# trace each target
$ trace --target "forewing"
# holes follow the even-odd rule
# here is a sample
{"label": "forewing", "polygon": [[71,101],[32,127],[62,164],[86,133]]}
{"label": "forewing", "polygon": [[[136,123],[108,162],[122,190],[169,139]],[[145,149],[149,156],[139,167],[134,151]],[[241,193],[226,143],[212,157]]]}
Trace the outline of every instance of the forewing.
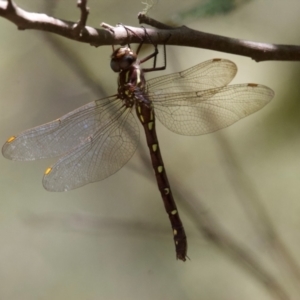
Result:
{"label": "forewing", "polygon": [[46,189],[50,191],[65,191],[80,187],[88,183],[103,180],[117,171],[132,157],[137,147],[139,139],[139,129],[136,121],[129,108],[121,114],[115,115],[115,121],[110,123],[107,127],[90,136],[80,144],[62,157],[50,168],[46,170],[43,180],[43,184]]}
{"label": "forewing", "polygon": [[197,135],[209,133],[224,128],[253,113],[265,106],[274,96],[274,92],[269,88],[265,86],[256,84],[241,84],[237,85],[232,85],[221,88],[209,89],[204,91],[173,93],[157,95],[148,94],[154,102],[155,112],[157,117],[167,128],[176,133],[186,135]]}
{"label": "forewing", "polygon": [[226,86],[230,83],[235,76],[237,72],[237,66],[232,62],[228,60],[224,59],[213,59],[201,63],[186,70],[181,72],[175,73],[154,78],[147,81],[147,92],[154,92],[154,90],[156,94],[162,94],[174,92],[199,91],[209,89]]}
{"label": "forewing", "polygon": [[4,145],[2,149],[2,153],[6,158],[14,160],[25,161],[58,156],[62,155],[82,142],[89,136],[107,124],[111,122],[112,116],[115,112],[119,110],[123,104],[116,96],[109,97],[91,102],[78,108],[58,119],[48,123],[27,130],[15,137],[10,138]]}

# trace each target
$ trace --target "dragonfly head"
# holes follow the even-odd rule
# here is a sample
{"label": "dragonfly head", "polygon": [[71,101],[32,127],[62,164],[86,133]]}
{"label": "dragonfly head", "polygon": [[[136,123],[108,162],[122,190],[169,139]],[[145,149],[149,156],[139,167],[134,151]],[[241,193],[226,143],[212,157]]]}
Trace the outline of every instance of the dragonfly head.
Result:
{"label": "dragonfly head", "polygon": [[111,61],[110,65],[113,71],[115,72],[119,72],[130,68],[132,64],[136,62],[137,56],[129,47],[121,47],[117,49],[116,49],[111,56]]}

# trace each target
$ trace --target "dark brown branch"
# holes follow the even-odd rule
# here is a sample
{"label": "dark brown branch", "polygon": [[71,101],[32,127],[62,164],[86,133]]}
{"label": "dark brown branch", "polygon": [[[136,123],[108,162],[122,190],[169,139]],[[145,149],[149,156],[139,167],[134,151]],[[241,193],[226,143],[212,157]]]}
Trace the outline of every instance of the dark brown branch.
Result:
{"label": "dark brown branch", "polygon": [[[271,44],[249,41],[221,36],[202,32],[191,29],[185,26],[178,28],[171,27],[149,17],[142,13],[141,12],[138,16],[140,24],[146,24],[154,27],[158,29],[169,29],[171,34],[174,35],[174,31],[178,29],[182,31],[183,35],[180,36],[180,45],[186,45],[186,41],[193,41],[193,46],[196,47],[218,51],[250,57],[256,61],[276,60],[299,61],[300,59],[300,46],[288,45]],[[171,41],[166,44],[172,44]]]}
{"label": "dark brown branch", "polygon": [[[156,44],[164,44],[168,37],[169,38],[166,44],[171,45],[185,46],[201,48],[250,57],[256,61],[276,60],[291,61],[300,61],[300,46],[268,44],[231,38],[197,31],[184,26],[175,28],[168,26],[148,17],[143,14],[139,14],[140,23],[145,23],[156,27],[159,29],[147,29],[147,33],[151,40]],[[57,19],[44,14],[30,13],[16,6],[12,1],[0,1],[0,16],[5,18],[16,24],[19,29],[35,29],[55,33],[70,39],[91,44],[96,46],[135,43],[140,43],[141,39],[139,37],[144,38],[145,43],[150,43],[145,34],[145,29],[126,26],[130,30],[126,30],[123,26],[110,27],[110,30],[103,30],[85,26],[87,15],[86,1],[81,1],[81,19],[78,23]],[[78,25],[81,29],[79,34],[75,29]]]}

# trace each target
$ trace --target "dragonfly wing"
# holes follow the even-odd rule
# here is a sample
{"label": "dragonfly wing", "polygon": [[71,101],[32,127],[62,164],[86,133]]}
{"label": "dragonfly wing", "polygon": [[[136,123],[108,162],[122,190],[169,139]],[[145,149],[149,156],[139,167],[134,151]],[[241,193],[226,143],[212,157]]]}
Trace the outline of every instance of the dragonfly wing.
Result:
{"label": "dragonfly wing", "polygon": [[193,91],[198,91],[220,87],[228,85],[232,80],[235,76],[237,72],[237,66],[231,61],[224,59],[213,59],[201,63],[186,70],[181,72],[165,75],[151,79],[147,81],[147,92],[151,92],[156,91],[157,94],[160,93]]}
{"label": "dragonfly wing", "polygon": [[239,84],[201,91],[181,93],[171,93],[162,95],[158,95],[154,93],[149,93],[149,98],[153,100],[156,116],[167,128],[176,133],[186,135],[199,135],[213,132],[226,127],[247,116],[257,111],[267,104],[274,97],[274,92],[269,88],[265,86],[256,84]]}
{"label": "dragonfly wing", "polygon": [[27,130],[15,137],[10,138],[4,145],[2,149],[2,153],[6,158],[14,160],[25,161],[59,156],[65,153],[79,144],[96,131],[105,126],[109,123],[114,113],[119,110],[123,103],[115,96],[109,97],[91,102],[78,108],[58,119],[48,123]]}
{"label": "dragonfly wing", "polygon": [[43,180],[44,188],[50,191],[65,191],[80,187],[88,183],[102,180],[117,172],[133,155],[137,147],[139,140],[139,129],[136,120],[130,111],[130,109],[126,109],[122,114],[116,117],[115,122],[111,123],[105,128],[100,131],[96,132],[76,147],[62,157],[50,168],[46,170]]}

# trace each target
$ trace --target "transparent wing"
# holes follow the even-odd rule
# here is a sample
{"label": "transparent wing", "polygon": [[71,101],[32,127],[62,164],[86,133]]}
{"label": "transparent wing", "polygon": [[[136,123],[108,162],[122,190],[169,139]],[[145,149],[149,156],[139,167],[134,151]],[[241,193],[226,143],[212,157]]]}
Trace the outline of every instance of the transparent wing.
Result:
{"label": "transparent wing", "polygon": [[265,106],[274,96],[274,92],[269,88],[265,86],[256,84],[240,84],[199,91],[164,93],[148,92],[150,98],[153,102],[155,109],[155,113],[157,117],[167,128],[176,133],[186,135],[197,135],[209,133],[224,128],[253,113]]}
{"label": "transparent wing", "polygon": [[181,72],[175,73],[154,78],[147,81],[147,92],[151,91],[152,92],[156,91],[156,94],[176,92],[183,92],[198,91],[220,87],[228,85],[232,80],[235,76],[237,72],[237,66],[232,62],[228,60],[224,59],[213,59],[201,63],[186,70]]}
{"label": "transparent wing", "polygon": [[116,96],[109,97],[91,102],[70,112],[59,119],[53,121],[27,130],[15,137],[11,137],[4,145],[2,149],[3,155],[8,159],[24,161],[32,160],[50,157],[56,157],[62,155],[82,142],[89,136],[98,130],[110,123],[115,113],[120,110],[122,103]]}
{"label": "transparent wing", "polygon": [[50,168],[46,170],[43,180],[43,184],[46,189],[50,191],[65,191],[80,187],[88,183],[102,180],[113,174],[121,168],[133,155],[137,147],[139,140],[139,130],[135,118],[130,111],[130,108],[125,111],[115,113],[113,122],[109,122],[105,127],[91,135],[81,143],[63,156]]}

